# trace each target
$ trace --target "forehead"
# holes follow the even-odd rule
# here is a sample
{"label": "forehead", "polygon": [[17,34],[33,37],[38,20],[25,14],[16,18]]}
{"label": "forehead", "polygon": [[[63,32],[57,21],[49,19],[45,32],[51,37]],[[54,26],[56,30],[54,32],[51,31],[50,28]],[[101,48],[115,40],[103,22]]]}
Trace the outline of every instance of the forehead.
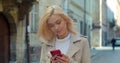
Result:
{"label": "forehead", "polygon": [[55,15],[53,15],[48,19],[48,23],[54,22],[60,19],[64,19],[59,15],[53,14]]}

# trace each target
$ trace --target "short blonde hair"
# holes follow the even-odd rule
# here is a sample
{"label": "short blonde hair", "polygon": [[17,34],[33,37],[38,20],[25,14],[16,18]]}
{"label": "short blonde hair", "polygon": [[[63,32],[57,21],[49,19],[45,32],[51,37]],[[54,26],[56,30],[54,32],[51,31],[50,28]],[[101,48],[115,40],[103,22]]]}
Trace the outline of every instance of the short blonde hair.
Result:
{"label": "short blonde hair", "polygon": [[58,15],[64,19],[67,23],[68,31],[74,34],[76,34],[76,33],[73,29],[72,20],[63,12],[62,8],[56,5],[55,5],[48,7],[47,10],[44,15],[42,19],[40,20],[39,25],[38,32],[38,36],[39,38],[43,38],[45,40],[49,42],[49,41],[53,40],[53,38],[57,37],[55,35],[52,31],[48,26],[47,22],[48,20],[51,16],[51,15],[55,14]]}

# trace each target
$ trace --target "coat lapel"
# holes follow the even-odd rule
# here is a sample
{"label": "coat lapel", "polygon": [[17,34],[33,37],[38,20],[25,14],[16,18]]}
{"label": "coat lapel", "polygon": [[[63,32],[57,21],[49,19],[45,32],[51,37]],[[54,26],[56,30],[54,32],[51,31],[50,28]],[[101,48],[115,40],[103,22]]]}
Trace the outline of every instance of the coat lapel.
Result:
{"label": "coat lapel", "polygon": [[47,51],[48,54],[46,55],[50,58],[51,57],[50,50],[54,50],[55,48],[55,39],[54,39],[51,41],[46,43],[47,47],[46,51]]}
{"label": "coat lapel", "polygon": [[81,46],[80,47],[81,41],[80,43],[81,40],[80,35],[75,35],[71,34],[71,40],[70,38],[71,42],[71,43],[68,50],[67,55],[67,56],[71,57],[79,50]]}
{"label": "coat lapel", "polygon": [[[71,57],[81,48],[80,43],[81,45],[81,40],[80,35],[76,35],[72,34],[71,35],[70,41],[71,41],[67,54],[67,56]],[[52,42],[51,40],[51,43],[47,43],[47,48],[50,48],[48,50],[56,49],[55,48],[55,38]],[[50,55],[51,54],[47,55],[50,56]]]}

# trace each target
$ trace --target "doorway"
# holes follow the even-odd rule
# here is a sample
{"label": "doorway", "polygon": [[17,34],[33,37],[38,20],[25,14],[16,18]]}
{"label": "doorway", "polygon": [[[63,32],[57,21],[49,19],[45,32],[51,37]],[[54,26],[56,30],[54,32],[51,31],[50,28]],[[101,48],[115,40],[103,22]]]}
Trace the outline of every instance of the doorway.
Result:
{"label": "doorway", "polygon": [[10,53],[10,32],[8,22],[6,18],[3,14],[0,14],[0,63],[9,63],[9,58],[10,56],[9,57]]}

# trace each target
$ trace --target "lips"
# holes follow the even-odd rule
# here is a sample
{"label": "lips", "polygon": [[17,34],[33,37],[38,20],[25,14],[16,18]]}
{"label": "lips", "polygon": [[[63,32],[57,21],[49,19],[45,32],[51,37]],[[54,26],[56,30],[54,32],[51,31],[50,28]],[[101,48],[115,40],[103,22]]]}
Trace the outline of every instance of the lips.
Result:
{"label": "lips", "polygon": [[61,31],[56,31],[57,34],[60,34]]}

